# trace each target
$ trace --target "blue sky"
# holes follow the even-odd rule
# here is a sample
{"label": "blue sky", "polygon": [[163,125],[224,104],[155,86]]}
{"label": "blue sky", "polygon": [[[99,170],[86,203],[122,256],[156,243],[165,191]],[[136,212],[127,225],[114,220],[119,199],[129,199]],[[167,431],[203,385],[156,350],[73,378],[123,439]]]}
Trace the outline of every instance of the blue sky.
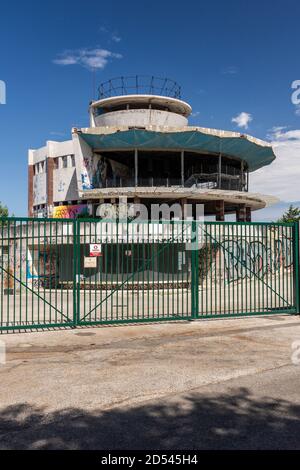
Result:
{"label": "blue sky", "polygon": [[[171,77],[182,85],[182,98],[191,103],[194,115],[190,121],[193,125],[243,131],[263,139],[270,138],[279,149],[280,168],[275,167],[275,177],[270,168],[254,177],[251,189],[277,194],[278,184],[282,184],[280,196],[286,203],[300,200],[297,181],[293,182],[292,189],[289,173],[284,173],[285,166],[293,167],[292,176],[298,171],[297,154],[300,158],[300,112],[291,101],[291,83],[300,78],[299,57],[300,31],[300,2],[295,0],[276,1],[188,1],[116,1],[112,2],[73,0],[44,2],[30,1],[1,3],[0,54],[0,79],[7,83],[7,104],[0,106],[0,155],[2,164],[0,198],[17,215],[27,215],[27,149],[42,146],[46,140],[65,140],[69,138],[71,127],[88,126],[87,104],[93,97],[93,85],[92,74],[87,65],[90,59],[97,64],[96,83],[118,75],[147,74]],[[242,113],[246,113],[246,120],[231,121]],[[273,209],[272,216],[265,210],[259,217],[274,218]]]}

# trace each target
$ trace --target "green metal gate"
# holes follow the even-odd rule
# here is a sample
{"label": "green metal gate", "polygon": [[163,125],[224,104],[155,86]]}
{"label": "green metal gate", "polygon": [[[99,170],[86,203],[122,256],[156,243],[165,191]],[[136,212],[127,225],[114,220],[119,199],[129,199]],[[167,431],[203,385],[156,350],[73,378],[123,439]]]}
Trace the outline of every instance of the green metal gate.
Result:
{"label": "green metal gate", "polygon": [[[67,287],[60,281],[63,271],[67,269],[72,272],[76,256],[74,241],[74,233],[75,221],[48,219],[6,218],[0,220],[0,330],[67,326],[74,326],[75,298],[75,282],[71,282]],[[67,247],[72,247],[71,257],[67,251]]]}
{"label": "green metal gate", "polygon": [[[137,222],[124,222],[78,221],[78,251],[77,278],[78,282],[77,297],[77,318],[80,325],[86,324],[168,320],[190,319],[196,313],[193,297],[194,288],[196,284],[195,275],[195,267],[196,259],[193,252],[189,250],[193,232],[192,222],[163,222],[159,223]],[[89,257],[93,244],[101,244],[100,256],[95,257],[96,267],[84,269],[84,264]]]}
{"label": "green metal gate", "polygon": [[194,319],[281,313],[299,313],[299,240],[297,223],[284,224],[272,223],[229,223],[182,221],[149,222],[145,221],[122,221],[47,219],[5,218],[0,221],[0,330],[84,325],[128,322]]}
{"label": "green metal gate", "polygon": [[204,317],[243,316],[248,315],[284,313],[299,313],[299,245],[298,224],[260,223],[206,223],[198,227],[203,237],[203,242],[198,251],[200,271],[199,280],[199,316]]}

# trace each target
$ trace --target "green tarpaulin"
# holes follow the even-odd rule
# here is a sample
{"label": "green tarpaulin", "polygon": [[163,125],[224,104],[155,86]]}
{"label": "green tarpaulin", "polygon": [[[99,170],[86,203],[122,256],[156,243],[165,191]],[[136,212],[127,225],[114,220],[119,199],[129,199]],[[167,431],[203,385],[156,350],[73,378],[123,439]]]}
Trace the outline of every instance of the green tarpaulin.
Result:
{"label": "green tarpaulin", "polygon": [[224,155],[235,157],[244,160],[248,165],[249,171],[253,171],[271,163],[275,158],[272,147],[267,145],[265,146],[248,140],[246,136],[232,137],[220,136],[209,134],[199,131],[169,132],[159,132],[133,129],[135,130],[119,131],[109,134],[101,134],[81,133],[80,136],[91,148],[99,150],[127,150],[135,148],[149,150],[177,150],[196,151],[217,154],[221,153]]}

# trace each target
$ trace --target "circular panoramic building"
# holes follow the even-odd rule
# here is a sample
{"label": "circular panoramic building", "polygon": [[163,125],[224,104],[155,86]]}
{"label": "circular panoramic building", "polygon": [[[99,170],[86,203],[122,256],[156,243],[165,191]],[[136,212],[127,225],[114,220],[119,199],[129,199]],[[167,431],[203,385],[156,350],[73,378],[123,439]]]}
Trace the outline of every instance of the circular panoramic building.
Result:
{"label": "circular panoramic building", "polygon": [[125,198],[129,204],[135,202],[150,208],[154,204],[166,204],[170,206],[177,202],[183,207],[190,205],[195,216],[197,204],[203,204],[205,216],[216,216],[216,220],[223,221],[226,214],[235,213],[237,221],[251,221],[251,212],[276,202],[276,198],[248,191],[250,173],[272,162],[276,158],[269,143],[241,133],[191,126],[187,122],[192,110],[190,105],[181,99],[181,90],[178,84],[171,80],[152,77],[136,76],[115,78],[99,86],[99,99],[91,102],[89,107],[90,123],[88,128],[72,128],[72,140],[65,142],[49,142],[41,149],[29,151],[29,215],[41,214],[57,217],[74,217],[84,212],[96,217],[98,205],[104,202],[118,205],[119,198]]}

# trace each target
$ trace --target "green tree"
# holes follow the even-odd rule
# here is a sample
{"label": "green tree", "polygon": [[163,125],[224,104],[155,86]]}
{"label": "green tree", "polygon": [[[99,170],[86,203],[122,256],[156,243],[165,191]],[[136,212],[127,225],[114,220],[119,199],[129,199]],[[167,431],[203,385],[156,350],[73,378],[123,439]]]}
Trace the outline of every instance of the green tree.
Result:
{"label": "green tree", "polygon": [[5,218],[9,216],[9,211],[7,207],[7,206],[2,205],[1,201],[0,204],[0,218]]}
{"label": "green tree", "polygon": [[288,209],[288,210],[284,212],[282,216],[277,221],[281,223],[292,222],[300,221],[300,209],[299,207],[295,207],[291,204]]}

